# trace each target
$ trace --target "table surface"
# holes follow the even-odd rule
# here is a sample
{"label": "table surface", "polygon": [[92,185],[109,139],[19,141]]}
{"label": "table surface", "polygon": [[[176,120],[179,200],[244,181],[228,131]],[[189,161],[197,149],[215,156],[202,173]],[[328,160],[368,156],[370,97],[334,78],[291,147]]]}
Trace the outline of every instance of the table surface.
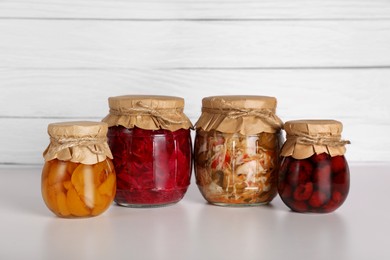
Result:
{"label": "table surface", "polygon": [[333,213],[327,214],[301,214],[291,212],[277,196],[269,206],[238,208],[220,207],[207,204],[202,197],[193,181],[184,199],[177,204],[166,207],[147,209],[137,209],[120,207],[115,205],[98,217],[82,219],[63,219],[56,217],[47,209],[42,200],[40,190],[41,168],[0,168],[0,175],[2,179],[0,183],[0,259],[148,259],[331,259],[390,259],[390,214],[389,163],[381,164],[351,164],[351,188],[349,196],[343,206]]}

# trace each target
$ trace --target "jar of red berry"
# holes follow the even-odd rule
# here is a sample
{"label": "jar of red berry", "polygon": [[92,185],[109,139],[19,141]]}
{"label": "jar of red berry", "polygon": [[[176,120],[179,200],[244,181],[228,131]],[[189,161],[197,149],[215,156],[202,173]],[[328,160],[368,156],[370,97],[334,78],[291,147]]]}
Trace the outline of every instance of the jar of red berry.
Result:
{"label": "jar of red berry", "polygon": [[114,157],[113,161],[117,176],[117,190],[115,200],[118,205],[132,207],[156,207],[175,203],[181,200],[185,194],[189,185],[192,167],[192,148],[190,132],[192,125],[190,121],[183,112],[184,106],[184,99],[176,97],[164,96],[149,96],[134,95],[128,96],[109,97],[110,114],[102,120],[109,124],[108,137],[108,142]]}
{"label": "jar of red berry", "polygon": [[202,114],[196,125],[196,136],[194,152],[195,162],[195,172],[197,184],[204,198],[210,203],[221,206],[254,206],[268,203],[277,195],[277,177],[279,162],[279,153],[281,145],[281,131],[282,121],[275,115],[276,105],[275,97],[257,96],[215,96],[202,99]]}
{"label": "jar of red berry", "polygon": [[278,190],[280,196],[286,205],[294,211],[301,212],[328,213],[335,210],[342,205],[348,195],[350,183],[349,167],[344,156],[346,150],[344,145],[349,143],[349,141],[341,140],[342,123],[334,120],[298,120],[286,122],[284,126],[286,133],[286,141],[282,148],[281,154],[282,158],[281,166],[279,171]]}

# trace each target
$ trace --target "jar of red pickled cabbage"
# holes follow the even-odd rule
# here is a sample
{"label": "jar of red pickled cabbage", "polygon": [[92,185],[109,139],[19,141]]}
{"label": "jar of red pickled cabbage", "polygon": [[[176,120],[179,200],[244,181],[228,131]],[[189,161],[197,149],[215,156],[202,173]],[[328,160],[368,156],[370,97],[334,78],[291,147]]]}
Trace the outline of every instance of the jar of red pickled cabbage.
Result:
{"label": "jar of red pickled cabbage", "polygon": [[279,161],[279,153],[281,145],[281,132],[282,123],[275,113],[277,103],[276,98],[263,96],[215,96],[203,98],[202,103],[202,113],[196,124],[196,136],[194,152],[196,181],[199,189],[204,198],[211,204],[222,206],[254,206],[268,203],[277,195],[277,176]]}
{"label": "jar of red pickled cabbage", "polygon": [[288,207],[294,211],[305,213],[303,212],[325,213],[334,211],[342,205],[348,195],[350,184],[350,177],[348,164],[344,156],[346,150],[344,145],[349,143],[349,141],[341,140],[342,123],[334,120],[298,120],[286,122],[284,126],[286,133],[286,140],[281,152],[282,159],[279,173],[278,186],[278,191],[281,198]]}
{"label": "jar of red pickled cabbage", "polygon": [[134,95],[128,96],[109,97],[110,114],[102,120],[108,123],[109,127],[108,134],[108,142],[114,157],[113,161],[117,176],[117,191],[115,199],[116,203],[122,206],[133,207],[154,207],[172,204],[181,200],[185,194],[190,183],[192,164],[192,146],[190,132],[192,125],[190,121],[183,112],[184,106],[184,99],[178,97],[162,96],[147,96]]}
{"label": "jar of red pickled cabbage", "polygon": [[58,216],[66,218],[83,217],[89,217],[98,215],[104,212],[112,203],[115,195],[116,187],[116,177],[113,164],[111,160],[112,156],[108,145],[106,136],[108,128],[106,123],[98,122],[64,122],[49,124],[48,131],[51,140],[50,144],[44,153],[45,162],[42,174],[42,183],[41,190],[44,201],[49,209]]}

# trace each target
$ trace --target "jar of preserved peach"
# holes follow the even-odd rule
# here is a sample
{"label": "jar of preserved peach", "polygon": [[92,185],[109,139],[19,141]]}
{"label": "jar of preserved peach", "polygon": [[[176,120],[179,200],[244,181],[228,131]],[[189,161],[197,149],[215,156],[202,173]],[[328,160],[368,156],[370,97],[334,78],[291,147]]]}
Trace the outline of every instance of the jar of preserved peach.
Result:
{"label": "jar of preserved peach", "polygon": [[96,122],[66,122],[49,124],[48,129],[48,133],[51,141],[44,153],[45,162],[42,175],[42,185],[41,187],[43,199],[49,209],[55,214],[60,217],[68,218],[81,217],[89,217],[98,215],[105,211],[112,203],[115,195],[116,187],[116,177],[112,160],[112,155],[108,145],[106,136],[108,128],[106,123]]}
{"label": "jar of preserved peach", "polygon": [[115,199],[116,203],[122,206],[133,207],[157,207],[172,204],[181,200],[185,194],[190,183],[192,164],[192,146],[190,132],[192,125],[190,121],[183,112],[184,106],[184,99],[178,97],[162,96],[149,96],[134,95],[130,96],[109,97],[110,114],[102,120],[108,123],[109,127],[108,134],[108,142],[114,156],[113,162],[116,170],[117,178],[117,191]]}
{"label": "jar of preserved peach", "polygon": [[297,120],[286,122],[284,127],[287,135],[287,138],[281,152],[282,159],[279,174],[278,187],[278,191],[283,202],[292,210],[298,212],[306,212],[323,213],[332,212],[342,205],[348,195],[350,183],[350,177],[348,164],[344,156],[346,150],[344,145],[349,143],[349,141],[341,140],[342,123],[334,120]]}
{"label": "jar of preserved peach", "polygon": [[202,113],[196,124],[196,136],[194,152],[195,162],[195,172],[197,184],[204,198],[210,203],[222,206],[254,206],[269,203],[277,194],[277,174],[279,162],[279,152],[281,144],[281,132],[282,122],[275,114],[277,98],[262,96],[215,96],[202,99]]}

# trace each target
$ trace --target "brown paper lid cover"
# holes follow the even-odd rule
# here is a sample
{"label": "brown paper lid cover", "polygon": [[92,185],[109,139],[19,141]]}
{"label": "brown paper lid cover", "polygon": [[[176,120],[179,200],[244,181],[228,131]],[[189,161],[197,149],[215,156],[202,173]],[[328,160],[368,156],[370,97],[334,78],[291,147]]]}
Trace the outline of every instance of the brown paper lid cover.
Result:
{"label": "brown paper lid cover", "polygon": [[165,130],[175,131],[182,128],[187,129],[192,128],[192,124],[188,118],[184,113],[184,99],[179,97],[167,96],[137,95],[128,95],[124,96],[111,97],[107,100],[109,101],[110,113],[102,120],[110,126],[108,127],[121,125],[127,128],[132,128],[137,127],[148,130],[167,129]]}
{"label": "brown paper lid cover", "polygon": [[275,114],[277,102],[276,98],[265,96],[210,96],[202,99],[202,114],[195,125],[196,129],[201,129],[205,131],[215,130],[225,133],[239,133],[244,135],[255,134],[263,132],[274,133],[279,132],[282,126],[282,122]]}
{"label": "brown paper lid cover", "polygon": [[107,142],[107,137],[108,125],[103,122],[75,121],[73,122],[65,122],[53,123],[48,125],[48,132],[51,142],[43,154],[45,161],[56,159],[78,163],[87,164],[95,164],[99,162],[104,161],[107,157],[112,159],[113,157]]}
{"label": "brown paper lid cover", "polygon": [[286,132],[286,141],[283,146],[281,152],[281,156],[291,156],[296,159],[304,159],[316,154],[326,153],[332,156],[344,155],[346,151],[345,144],[349,144],[349,141],[342,140],[341,137],[343,126],[341,122],[334,120],[292,120],[294,121],[289,121],[284,124],[284,128]]}

